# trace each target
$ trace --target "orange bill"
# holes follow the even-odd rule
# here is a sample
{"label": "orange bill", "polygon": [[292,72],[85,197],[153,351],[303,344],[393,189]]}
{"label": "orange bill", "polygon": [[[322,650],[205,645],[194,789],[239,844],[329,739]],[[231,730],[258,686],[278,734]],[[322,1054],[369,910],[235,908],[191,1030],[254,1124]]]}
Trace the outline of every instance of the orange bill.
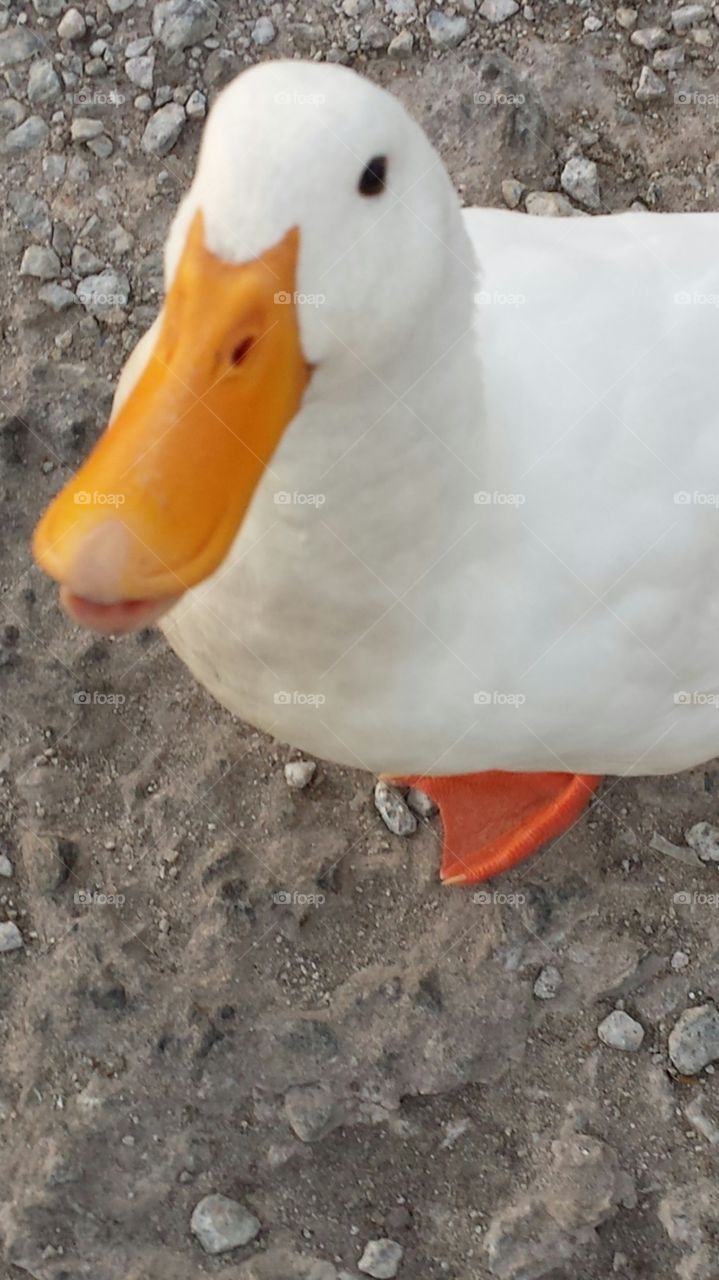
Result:
{"label": "orange bill", "polygon": [[135,385],[78,473],[54,500],[35,530],[33,548],[38,564],[61,584],[63,604],[77,620],[105,631],[130,630],[154,620],[188,588],[200,583],[219,567],[234,540],[257,485],[286,427],[297,413],[311,373],[302,353],[295,301],[299,232],[295,227],[257,259],[230,265],[205,247],[202,212],[197,211],[161,315],[158,338]]}

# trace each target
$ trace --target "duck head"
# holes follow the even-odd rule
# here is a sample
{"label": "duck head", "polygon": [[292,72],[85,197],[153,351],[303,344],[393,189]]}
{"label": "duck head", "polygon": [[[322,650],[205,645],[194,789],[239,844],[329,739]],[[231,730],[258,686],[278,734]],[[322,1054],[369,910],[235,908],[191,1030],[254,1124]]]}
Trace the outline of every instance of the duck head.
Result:
{"label": "duck head", "polygon": [[393,353],[409,343],[440,294],[457,200],[447,175],[426,137],[394,97],[343,67],[274,61],[246,71],[221,93],[207,121],[195,178],[172,223],[165,249],[166,296],[159,318],[133,354],[120,381],[111,420],[86,462],[50,505],[34,533],[34,554],[40,566],[61,585],[61,601],[72,618],[97,630],[117,633],[148,625],[221,566],[282,435],[299,422],[304,405],[344,377],[349,357],[381,376]]}

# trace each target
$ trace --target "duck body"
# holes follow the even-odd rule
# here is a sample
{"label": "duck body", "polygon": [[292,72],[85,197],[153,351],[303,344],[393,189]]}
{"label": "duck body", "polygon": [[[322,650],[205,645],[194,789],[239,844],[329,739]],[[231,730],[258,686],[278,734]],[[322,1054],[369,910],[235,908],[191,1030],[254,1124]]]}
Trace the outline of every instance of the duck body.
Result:
{"label": "duck body", "polygon": [[316,756],[423,785],[439,804],[444,827],[443,879],[462,883],[493,876],[570,826],[596,789],[600,774],[670,774],[719,753],[719,588],[715,567],[719,530],[719,413],[714,372],[719,344],[719,214],[546,218],[486,209],[462,210],[438,155],[395,98],[342,67],[270,61],[245,72],[222,92],[210,113],[193,182],[173,220],[165,250],[166,296],[160,316],[129,358],[119,382],[111,422],[86,462],[53,502],[36,529],[34,549],[73,619],[111,634],[159,620],[171,645],[213,696],[241,718]]}
{"label": "duck body", "polygon": [[401,367],[371,372],[349,356],[346,376],[327,388],[319,376],[259,485],[242,529],[219,572],[184,597],[163,623],[168,640],[202,683],[235,714],[321,757],[388,773],[459,773],[488,769],[648,774],[685,769],[719,752],[719,585],[715,568],[719,521],[719,412],[712,370],[719,347],[718,269],[719,215],[626,215],[555,220],[472,208],[458,222],[458,257],[476,256],[476,281],[454,260],[457,295],[472,305],[466,329],[464,308],[419,326]]}

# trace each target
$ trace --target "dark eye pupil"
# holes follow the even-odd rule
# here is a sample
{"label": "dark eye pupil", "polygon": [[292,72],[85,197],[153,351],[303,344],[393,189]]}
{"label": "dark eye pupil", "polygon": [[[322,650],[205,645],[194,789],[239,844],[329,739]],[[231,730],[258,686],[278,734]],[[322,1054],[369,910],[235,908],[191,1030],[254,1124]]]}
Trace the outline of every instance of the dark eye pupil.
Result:
{"label": "dark eye pupil", "polygon": [[385,156],[373,157],[364,170],[359,182],[359,192],[365,196],[374,196],[379,194],[384,190],[387,166],[387,160]]}

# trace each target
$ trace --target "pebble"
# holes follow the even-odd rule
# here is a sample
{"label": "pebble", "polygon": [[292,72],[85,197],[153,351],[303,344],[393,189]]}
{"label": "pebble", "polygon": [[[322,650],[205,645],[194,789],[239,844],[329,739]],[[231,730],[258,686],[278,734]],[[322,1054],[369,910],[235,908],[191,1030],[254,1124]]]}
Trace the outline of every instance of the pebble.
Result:
{"label": "pebble", "polygon": [[4,139],[3,148],[4,152],[19,152],[31,150],[45,141],[49,133],[48,125],[41,116],[33,115],[8,133]]}
{"label": "pebble", "polygon": [[479,14],[491,23],[495,24],[502,23],[516,14],[519,10],[519,6],[516,0],[484,0],[479,9]]}
{"label": "pebble", "polygon": [[503,198],[508,208],[512,209],[516,209],[519,205],[526,189],[525,185],[515,178],[510,178],[502,181],[501,188]]}
{"label": "pebble", "polygon": [[561,176],[561,184],[564,191],[578,203],[589,209],[596,210],[600,205],[599,187],[597,165],[592,161],[580,156],[574,156],[568,160],[563,169]]}
{"label": "pebble", "polygon": [[61,39],[69,41],[73,41],[83,37],[87,29],[85,19],[81,12],[76,8],[71,8],[66,11],[58,25],[57,31]]}
{"label": "pebble", "polygon": [[588,33],[594,33],[600,31],[603,27],[603,20],[597,15],[590,14],[585,19],[583,25],[584,30]]}
{"label": "pebble", "polygon": [[644,1029],[639,1022],[622,1010],[615,1009],[600,1023],[597,1030],[599,1038],[604,1044],[610,1047],[629,1052],[636,1052],[641,1046],[645,1034]]}
{"label": "pebble", "polygon": [[0,854],[0,877],[8,878],[12,877],[14,868],[12,863],[6,854]]}
{"label": "pebble", "polygon": [[673,11],[671,15],[672,24],[674,29],[677,33],[682,33],[688,30],[692,27],[706,20],[709,15],[709,10],[707,6],[699,4],[683,6]]}
{"label": "pebble", "polygon": [[288,786],[293,789],[302,789],[306,787],[312,779],[316,771],[316,763],[313,761],[301,760],[293,760],[284,765],[284,775]]}
{"label": "pebble", "polygon": [[266,47],[272,43],[276,36],[276,29],[271,19],[264,15],[257,19],[252,29],[251,38],[254,44],[260,47]]}
{"label": "pebble", "polygon": [[100,273],[103,268],[103,261],[95,254],[86,247],[80,244],[76,244],[72,249],[71,264],[73,272],[80,277],[84,277]]}
{"label": "pebble", "polygon": [[376,784],[374,792],[374,800],[375,806],[386,826],[394,834],[400,836],[408,836],[417,830],[417,819],[410,809],[401,793],[380,779]]}
{"label": "pebble", "polygon": [[0,34],[0,71],[27,60],[40,48],[41,41],[35,32],[24,26],[16,26]]}
{"label": "pebble", "polygon": [[10,952],[22,948],[24,944],[22,934],[15,923],[11,921],[0,923],[0,954]]}
{"label": "pebble", "polygon": [[48,247],[33,244],[28,246],[23,255],[20,267],[20,274],[44,280],[53,279],[60,273],[61,267],[60,260],[54,250]]}
{"label": "pebble", "polygon": [[160,39],[165,48],[173,52],[199,43],[213,34],[217,26],[219,7],[213,0],[162,0],[154,6],[152,18],[153,34]]}
{"label": "pebble", "polygon": [[638,12],[635,8],[626,6],[621,6],[616,9],[615,18],[618,24],[625,30],[631,30],[636,24],[638,17]]}
{"label": "pebble", "polygon": [[658,71],[671,71],[676,70],[684,64],[685,58],[684,49],[680,46],[676,46],[666,49],[661,49],[656,52],[652,60],[653,67]]}
{"label": "pebble", "polygon": [[185,111],[182,106],[173,102],[169,102],[153,113],[146,126],[141,141],[142,148],[148,154],[160,156],[165,156],[173,149],[180,135],[186,119]]}
{"label": "pebble", "polygon": [[438,807],[427,793],[415,787],[410,787],[406,796],[406,801],[411,810],[419,817],[425,819],[430,819],[436,815],[438,811]]}
{"label": "pebble", "polygon": [[155,60],[155,54],[151,53],[140,56],[134,56],[127,59],[125,63],[125,73],[130,81],[141,89],[152,90]]}
{"label": "pebble", "polygon": [[676,971],[681,971],[688,967],[690,960],[689,954],[682,950],[678,950],[673,953],[671,960],[671,968]]}
{"label": "pebble", "polygon": [[631,43],[647,51],[652,51],[670,44],[670,38],[666,30],[657,26],[652,27],[642,28],[634,31],[630,37]]}
{"label": "pebble", "polygon": [[376,1280],[392,1280],[396,1276],[403,1254],[403,1247],[392,1239],[382,1238],[368,1241],[358,1265],[360,1271]]}
{"label": "pebble", "polygon": [[247,1244],[256,1237],[261,1229],[261,1222],[239,1202],[219,1194],[206,1195],[196,1206],[191,1217],[191,1229],[205,1251],[213,1256]]}
{"label": "pebble", "polygon": [[636,90],[635,95],[638,101],[652,101],[665,95],[667,91],[664,81],[647,65],[643,66],[640,74],[638,86]]}
{"label": "pebble", "polygon": [[411,32],[405,30],[397,34],[390,42],[388,49],[388,53],[392,56],[399,58],[409,56],[412,52],[414,44],[414,38]]}
{"label": "pebble", "polygon": [[289,1124],[295,1134],[301,1141],[309,1143],[318,1141],[335,1127],[336,1109],[335,1099],[331,1091],[326,1085],[320,1083],[292,1086],[286,1093],[284,1101],[285,1110]]}
{"label": "pebble", "polygon": [[371,0],[343,0],[342,9],[346,16],[352,18],[356,18],[360,16],[370,8]]}
{"label": "pebble", "polygon": [[533,216],[575,216],[577,212],[566,197],[556,192],[535,191],[528,194],[525,203],[527,213]]}
{"label": "pebble", "polygon": [[11,191],[8,196],[8,204],[23,226],[35,236],[44,240],[49,239],[52,228],[49,207],[45,201],[25,191]]}
{"label": "pebble", "polygon": [[129,299],[130,287],[127,276],[109,268],[98,274],[88,276],[81,280],[77,288],[77,296],[84,307],[92,313],[126,305]]}
{"label": "pebble", "polygon": [[191,119],[203,118],[206,114],[207,108],[207,101],[205,96],[201,91],[196,89],[190,95],[185,105],[186,116]]}
{"label": "pebble", "polygon": [[77,297],[71,290],[57,283],[49,283],[41,288],[38,292],[38,298],[53,311],[59,313],[77,303]]}
{"label": "pebble", "polygon": [[562,978],[559,970],[554,966],[549,965],[543,968],[538,975],[533,986],[533,993],[536,998],[542,1000],[550,1000],[556,998],[562,984]]}
{"label": "pebble", "polygon": [[31,104],[47,103],[62,93],[62,86],[59,78],[52,64],[48,61],[43,60],[34,62],[31,66],[28,79],[27,95]]}
{"label": "pebble", "polygon": [[468,19],[462,15],[450,16],[436,9],[430,11],[426,19],[426,23],[431,43],[439,49],[449,49],[457,47],[467,36],[469,29]]}
{"label": "pebble", "polygon": [[668,1046],[670,1059],[677,1070],[684,1075],[695,1075],[705,1067],[719,1058],[719,1011],[712,1003],[686,1009],[682,1014],[669,1035]]}
{"label": "pebble", "polygon": [[695,851],[702,862],[719,862],[719,828],[706,822],[701,822],[692,826],[686,833],[685,837],[688,845]]}
{"label": "pebble", "polygon": [[361,44],[363,48],[366,48],[378,50],[387,48],[391,39],[392,34],[388,27],[380,21],[375,20],[366,25],[361,34]]}
{"label": "pebble", "polygon": [[83,142],[100,135],[103,131],[103,122],[98,119],[90,117],[77,117],[71,121],[71,137],[73,141]]}

